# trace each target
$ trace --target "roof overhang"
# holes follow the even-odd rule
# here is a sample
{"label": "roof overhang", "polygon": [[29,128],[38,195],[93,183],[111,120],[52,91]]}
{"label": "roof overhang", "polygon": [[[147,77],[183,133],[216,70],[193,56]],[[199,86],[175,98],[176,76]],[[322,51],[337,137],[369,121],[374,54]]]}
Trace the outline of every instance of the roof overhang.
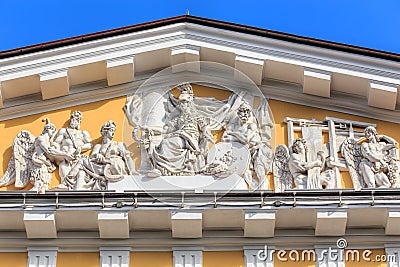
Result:
{"label": "roof overhang", "polygon": [[[8,119],[123,95],[137,88],[147,78],[161,69],[187,62],[208,61],[221,63],[237,69],[252,79],[269,98],[318,107],[400,123],[400,116],[395,108],[400,101],[398,94],[400,82],[400,65],[398,61],[398,55],[305,38],[238,25],[213,21],[207,23],[199,18],[183,16],[171,19],[168,23],[160,21],[147,25],[139,25],[130,29],[121,29],[77,40],[54,46],[44,43],[43,48],[22,53],[13,53],[9,51],[8,56],[0,60],[0,73],[1,99],[0,120]],[[200,70],[196,67],[190,70],[177,68],[175,73],[186,72],[192,73]]]}

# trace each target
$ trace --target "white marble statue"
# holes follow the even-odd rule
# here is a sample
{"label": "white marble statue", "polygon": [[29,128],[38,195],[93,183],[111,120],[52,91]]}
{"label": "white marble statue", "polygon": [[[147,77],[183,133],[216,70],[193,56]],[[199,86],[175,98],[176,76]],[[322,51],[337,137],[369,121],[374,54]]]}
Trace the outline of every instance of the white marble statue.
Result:
{"label": "white marble statue", "polygon": [[[274,165],[273,169],[274,173],[275,185],[278,185],[277,191],[281,192],[286,189],[290,189],[292,181],[293,181],[296,189],[331,189],[335,188],[334,175],[328,160],[322,151],[317,152],[317,160],[311,161],[307,161],[307,145],[305,140],[301,138],[297,138],[292,145],[289,155],[286,153],[289,151],[284,145],[280,145],[280,148],[275,150]],[[310,171],[317,173],[311,177],[309,174]],[[288,171],[289,171],[294,180],[288,178],[290,177]]]}
{"label": "white marble statue", "polygon": [[348,166],[352,179],[355,190],[360,190],[362,188],[383,188],[398,187],[399,179],[399,158],[397,148],[397,142],[393,139],[384,135],[379,135],[374,127],[370,126],[365,128],[364,133],[365,137],[358,140],[351,138],[347,138],[342,145],[342,153]]}
{"label": "white marble statue", "polygon": [[68,174],[76,164],[78,164],[81,157],[87,157],[81,153],[89,150],[93,147],[91,139],[89,133],[85,130],[80,130],[80,125],[83,117],[81,111],[73,111],[70,117],[69,126],[65,128],[61,128],[57,133],[54,139],[54,143],[57,144],[60,150],[67,153],[73,157],[71,158],[60,158],[55,161],[59,167],[59,172],[61,179],[61,184],[53,189],[70,189],[71,181],[67,181],[72,176]]}
{"label": "white marble statue", "polygon": [[45,193],[50,183],[52,177],[52,173],[56,168],[54,162],[56,158],[64,158],[67,160],[71,160],[72,156],[66,152],[59,150],[54,144],[52,139],[56,130],[55,124],[50,123],[48,118],[43,119],[46,123],[40,136],[36,138],[28,131],[24,130],[17,134],[13,143],[13,153],[4,176],[0,180],[0,186],[5,186],[13,184],[18,188],[25,188],[29,183],[33,184],[33,188],[31,190],[40,193]]}
{"label": "white marble statue", "polygon": [[157,145],[153,145],[152,140],[152,135],[148,135],[150,145],[148,151],[148,153],[153,164],[154,168],[148,175],[154,177],[164,175],[187,175],[192,176],[203,172],[206,165],[206,159],[208,151],[208,143],[214,143],[213,137],[208,128],[210,119],[200,114],[193,105],[193,91],[191,85],[186,83],[179,86],[181,93],[178,99],[179,107],[179,114],[165,124],[161,142]]}
{"label": "white marble statue", "polygon": [[124,143],[115,141],[113,140],[116,128],[116,123],[110,120],[102,126],[100,132],[102,136],[102,140],[101,144],[96,144],[93,149],[89,157],[80,157],[78,161],[69,172],[65,180],[69,190],[106,190],[108,182],[114,182],[122,180],[127,175],[133,175],[137,174],[134,163],[129,152]]}
{"label": "white marble statue", "polygon": [[268,183],[266,177],[268,170],[269,172],[272,156],[271,149],[267,140],[265,140],[261,134],[261,130],[258,122],[253,113],[253,108],[246,102],[244,100],[237,110],[237,116],[230,121],[222,137],[222,142],[236,142],[245,145],[249,150],[251,157],[250,163],[243,176],[251,189],[268,188]]}

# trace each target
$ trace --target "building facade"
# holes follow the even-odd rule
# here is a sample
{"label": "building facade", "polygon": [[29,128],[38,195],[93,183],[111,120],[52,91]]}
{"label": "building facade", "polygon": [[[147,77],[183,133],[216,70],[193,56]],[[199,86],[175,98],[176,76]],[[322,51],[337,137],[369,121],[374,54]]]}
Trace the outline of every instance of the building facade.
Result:
{"label": "building facade", "polygon": [[0,53],[1,106],[0,111],[1,146],[0,213],[0,266],[59,267],[71,266],[134,267],[161,266],[191,267],[330,266],[400,266],[400,237],[400,176],[398,144],[400,128],[400,115],[397,104],[400,81],[400,55],[201,18],[187,15],[8,51]]}

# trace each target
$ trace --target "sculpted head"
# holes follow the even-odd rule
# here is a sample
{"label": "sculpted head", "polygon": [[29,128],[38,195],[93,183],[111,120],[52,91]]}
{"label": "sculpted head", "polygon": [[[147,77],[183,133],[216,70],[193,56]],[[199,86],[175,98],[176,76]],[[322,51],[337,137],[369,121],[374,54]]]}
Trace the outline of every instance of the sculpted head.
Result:
{"label": "sculpted head", "polygon": [[306,140],[302,138],[297,138],[294,142],[292,146],[292,149],[293,153],[300,154],[301,154],[305,153],[307,148],[306,145]]}
{"label": "sculpted head", "polygon": [[375,128],[371,126],[367,126],[369,127],[365,128],[364,133],[365,138],[369,141],[373,140],[373,139],[377,140],[377,132]]}
{"label": "sculpted head", "polygon": [[80,124],[82,120],[83,116],[81,112],[79,111],[75,111],[71,113],[70,120],[70,128],[74,129],[78,129],[80,128]]}
{"label": "sculpted head", "polygon": [[252,115],[252,110],[250,106],[247,102],[243,102],[240,106],[237,112],[237,114],[239,118],[242,123],[245,123],[249,121]]}
{"label": "sculpted head", "polygon": [[193,100],[193,90],[190,84],[188,83],[181,83],[183,84],[179,84],[177,87],[181,92],[180,96],[178,98],[179,108],[180,106],[181,111],[187,113],[191,112]]}
{"label": "sculpted head", "polygon": [[104,124],[101,128],[100,132],[103,137],[107,137],[111,139],[114,137],[116,129],[116,123],[114,121],[110,120]]}
{"label": "sculpted head", "polygon": [[41,121],[46,122],[46,123],[43,129],[42,134],[46,134],[47,133],[51,136],[55,133],[56,129],[55,125],[54,124],[50,122],[50,119],[46,117]]}

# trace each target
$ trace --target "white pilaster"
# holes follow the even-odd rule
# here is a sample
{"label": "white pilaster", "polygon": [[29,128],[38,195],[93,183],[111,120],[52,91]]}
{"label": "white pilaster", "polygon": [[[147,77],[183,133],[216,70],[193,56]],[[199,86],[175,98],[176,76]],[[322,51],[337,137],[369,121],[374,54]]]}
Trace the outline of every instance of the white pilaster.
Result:
{"label": "white pilaster", "polygon": [[244,267],[273,267],[274,265],[274,257],[273,255],[274,249],[271,249],[266,246],[264,247],[260,247],[259,249],[253,248],[250,249],[246,248],[244,250]]}
{"label": "white pilaster", "polygon": [[173,253],[173,261],[174,267],[202,267],[202,251],[200,250],[174,250]]}
{"label": "white pilaster", "polygon": [[129,267],[130,265],[130,248],[124,247],[109,247],[111,248],[105,247],[101,247],[100,250],[100,267]]}
{"label": "white pilaster", "polygon": [[385,248],[386,252],[386,259],[387,267],[400,267],[400,246],[396,247],[387,247]]}
{"label": "white pilaster", "polygon": [[175,238],[202,238],[202,211],[174,211],[171,213],[172,235]]}
{"label": "white pilaster", "polygon": [[346,227],[347,223],[347,211],[343,210],[317,210],[317,216],[315,232],[315,236],[341,236],[345,234]]}
{"label": "white pilaster", "polygon": [[315,69],[308,68],[304,68],[303,77],[303,93],[320,96],[325,97],[330,97],[330,95],[331,73],[326,71]]}
{"label": "white pilaster", "polygon": [[328,246],[324,247],[320,246],[317,248],[315,248],[316,259],[316,267],[343,267],[345,266],[344,255],[344,250],[342,249],[337,248],[336,244],[331,245],[333,246]]}
{"label": "white pilaster", "polygon": [[103,238],[129,238],[129,231],[128,212],[103,211],[99,211],[98,214],[98,221],[100,237]]}
{"label": "white pilaster", "polygon": [[200,72],[200,48],[195,46],[189,45],[184,45],[171,48],[171,60],[172,72],[175,73],[181,72],[183,71]]}
{"label": "white pilaster", "polygon": [[385,230],[385,234],[388,235],[400,235],[400,210],[393,210],[389,209],[388,212],[386,225]]}
{"label": "white pilaster", "polygon": [[368,105],[375,107],[387,109],[392,110],[394,110],[396,106],[397,96],[397,89],[398,85],[396,84],[392,84],[378,81],[370,80],[370,87],[368,93]]}
{"label": "white pilaster", "polygon": [[70,86],[68,74],[68,68],[64,68],[60,69],[54,70],[48,72],[40,73],[40,83],[42,98],[44,100],[62,96],[68,95]]}
{"label": "white pilaster", "polygon": [[30,211],[26,211],[24,214],[24,221],[26,232],[28,238],[57,238],[57,232],[54,212]]}
{"label": "white pilaster", "polygon": [[263,59],[255,58],[249,56],[241,55],[236,55],[235,62],[235,68],[234,79],[238,81],[245,82],[247,81],[243,79],[243,74],[247,75],[255,84],[260,85],[261,85],[263,77],[264,60]]}
{"label": "white pilaster", "polygon": [[30,267],[56,267],[57,256],[57,252],[58,248],[56,247],[31,247],[33,248],[28,247],[28,262],[27,266]]}
{"label": "white pilaster", "polygon": [[275,219],[276,219],[274,210],[259,210],[255,211],[245,211],[245,216],[244,237],[273,237],[275,228]]}
{"label": "white pilaster", "polygon": [[130,55],[132,56],[127,56],[115,58],[110,59],[106,60],[107,84],[110,86],[121,84],[134,81],[134,56]]}

